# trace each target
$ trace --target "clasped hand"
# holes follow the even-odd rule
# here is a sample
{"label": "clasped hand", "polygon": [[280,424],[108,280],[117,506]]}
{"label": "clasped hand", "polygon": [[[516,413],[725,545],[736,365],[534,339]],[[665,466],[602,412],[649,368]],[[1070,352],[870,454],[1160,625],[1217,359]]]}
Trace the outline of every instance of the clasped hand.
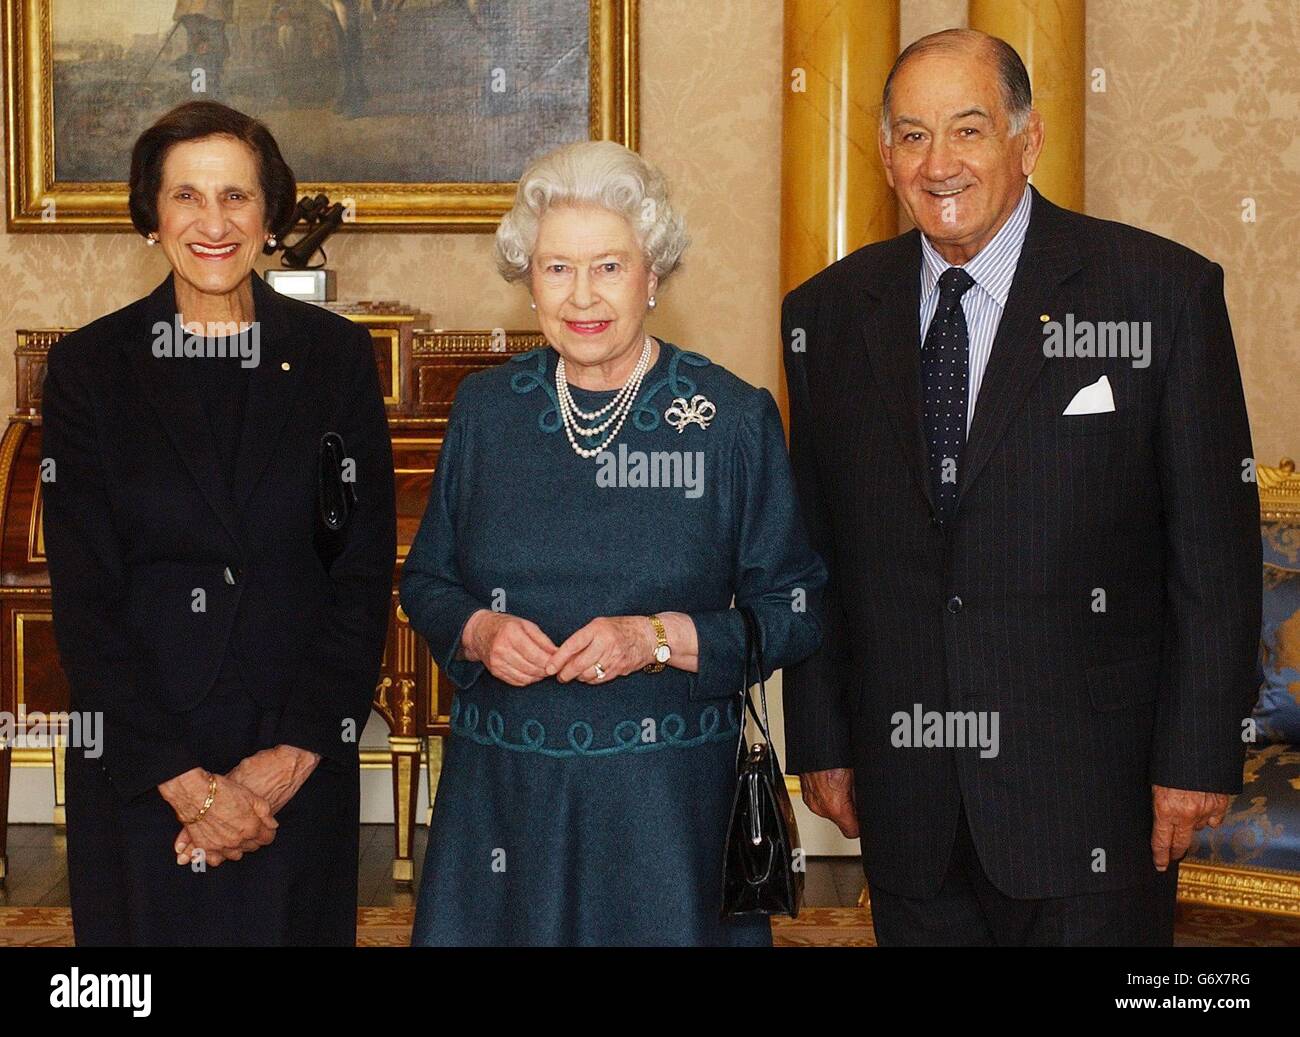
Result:
{"label": "clasped hand", "polygon": [[[229,774],[216,776],[216,795],[201,821],[183,825],[174,843],[178,866],[188,864],[202,850],[205,866],[215,867],[227,860],[236,860],[272,842],[278,824],[274,816],[293,797],[319,763],[320,755],[285,744],[247,756]],[[159,785],[159,790],[181,819],[197,815],[208,795],[209,776],[199,767]]]}
{"label": "clasped hand", "polygon": [[[466,659],[482,662],[497,679],[519,688],[551,676],[563,683],[576,679],[584,683],[599,684],[638,671],[653,662],[657,638],[647,616],[598,617],[583,626],[557,647],[535,622],[512,615],[483,609],[472,615],[462,634],[462,650]],[[694,672],[697,668],[696,634],[693,621],[683,613],[659,613],[672,647],[671,666]],[[594,669],[599,662],[603,677]]]}

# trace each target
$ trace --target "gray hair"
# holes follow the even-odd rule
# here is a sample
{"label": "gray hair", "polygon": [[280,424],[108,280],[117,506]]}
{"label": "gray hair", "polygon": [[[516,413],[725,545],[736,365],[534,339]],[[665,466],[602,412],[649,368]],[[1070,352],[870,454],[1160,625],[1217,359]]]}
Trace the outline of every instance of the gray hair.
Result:
{"label": "gray hair", "polygon": [[495,249],[498,270],[508,282],[527,280],[540,221],[549,208],[564,205],[591,205],[622,215],[628,220],[642,248],[647,265],[661,283],[674,271],[689,241],[683,217],[669,205],[667,183],[661,172],[628,148],[611,141],[587,141],[562,146],[534,160],[521,176],[513,207],[501,220],[496,232]]}
{"label": "gray hair", "polygon": [[996,63],[1012,137],[1025,130],[1032,108],[1032,94],[1028,73],[1017,51],[1003,39],[972,29],[956,28],[933,33],[916,40],[901,52],[891,68],[884,84],[881,113],[881,130],[887,144],[892,144],[891,105],[893,83],[901,67],[910,59],[927,53],[972,48],[980,50]]}

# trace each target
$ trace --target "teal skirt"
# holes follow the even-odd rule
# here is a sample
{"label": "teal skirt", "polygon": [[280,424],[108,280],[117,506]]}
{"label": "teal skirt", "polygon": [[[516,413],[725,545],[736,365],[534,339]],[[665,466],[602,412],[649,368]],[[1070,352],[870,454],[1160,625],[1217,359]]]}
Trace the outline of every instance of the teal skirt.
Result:
{"label": "teal skirt", "polygon": [[690,707],[645,718],[544,725],[535,718],[509,719],[462,691],[456,697],[425,857],[412,942],[423,946],[771,946],[770,922],[764,915],[721,920],[723,847],[733,793],[738,732],[734,702],[716,699],[690,702]]}

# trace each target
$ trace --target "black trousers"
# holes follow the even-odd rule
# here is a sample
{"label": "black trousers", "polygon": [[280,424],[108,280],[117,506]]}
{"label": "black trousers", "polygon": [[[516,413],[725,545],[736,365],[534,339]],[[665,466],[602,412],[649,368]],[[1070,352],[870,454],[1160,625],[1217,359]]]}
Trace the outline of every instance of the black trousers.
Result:
{"label": "black trousers", "polygon": [[970,834],[964,805],[959,813],[956,838],[945,879],[939,893],[928,900],[894,895],[868,882],[876,938],[879,946],[1172,946],[1174,918],[1178,866],[1176,862],[1147,885],[1114,891],[1044,899],[1014,899],[996,888],[985,874]]}
{"label": "black trousers", "polygon": [[[70,748],[66,756],[67,842],[70,894],[75,939],[78,946],[355,946],[359,825],[359,770],[323,760],[288,804],[276,816],[279,826],[272,844],[203,872],[177,864],[173,846],[181,827],[172,809],[155,789],[124,803],[99,761]],[[269,711],[250,696],[233,666],[227,666],[207,698],[186,716],[189,740],[206,770],[224,774],[249,755],[271,746],[279,711]]]}

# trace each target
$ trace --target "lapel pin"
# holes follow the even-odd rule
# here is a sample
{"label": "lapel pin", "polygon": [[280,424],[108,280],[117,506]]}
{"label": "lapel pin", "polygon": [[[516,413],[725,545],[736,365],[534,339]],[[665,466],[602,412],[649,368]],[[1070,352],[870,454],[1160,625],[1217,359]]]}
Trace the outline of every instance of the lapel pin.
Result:
{"label": "lapel pin", "polygon": [[281,369],[286,372],[290,370],[291,364],[287,361],[281,363]]}
{"label": "lapel pin", "polygon": [[1050,315],[1045,313],[1040,315],[1040,321],[1045,323],[1050,320]]}

